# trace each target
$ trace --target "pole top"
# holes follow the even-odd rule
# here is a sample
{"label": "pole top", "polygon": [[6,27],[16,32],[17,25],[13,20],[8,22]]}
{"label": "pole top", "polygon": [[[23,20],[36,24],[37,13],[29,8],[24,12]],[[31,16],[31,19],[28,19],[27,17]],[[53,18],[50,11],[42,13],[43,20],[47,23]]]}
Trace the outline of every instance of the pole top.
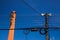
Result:
{"label": "pole top", "polygon": [[50,13],[41,13],[42,16],[49,15],[47,16],[52,16],[52,14]]}
{"label": "pole top", "polygon": [[15,9],[14,11],[13,9],[12,13],[16,13]]}

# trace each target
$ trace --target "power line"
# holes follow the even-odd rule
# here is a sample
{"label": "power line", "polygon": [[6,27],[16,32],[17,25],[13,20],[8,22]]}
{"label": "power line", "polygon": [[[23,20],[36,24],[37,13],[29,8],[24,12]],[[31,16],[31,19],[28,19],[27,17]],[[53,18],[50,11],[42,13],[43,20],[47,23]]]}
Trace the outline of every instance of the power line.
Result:
{"label": "power line", "polygon": [[26,2],[27,1],[22,0],[22,2],[32,9],[34,12],[39,13],[41,12],[39,12],[34,8]]}
{"label": "power line", "polygon": [[1,30],[36,30],[45,29],[49,29],[60,30],[60,27],[50,27],[46,28],[42,27],[31,27],[29,28],[19,28],[11,29],[3,28],[5,29],[0,29]]}

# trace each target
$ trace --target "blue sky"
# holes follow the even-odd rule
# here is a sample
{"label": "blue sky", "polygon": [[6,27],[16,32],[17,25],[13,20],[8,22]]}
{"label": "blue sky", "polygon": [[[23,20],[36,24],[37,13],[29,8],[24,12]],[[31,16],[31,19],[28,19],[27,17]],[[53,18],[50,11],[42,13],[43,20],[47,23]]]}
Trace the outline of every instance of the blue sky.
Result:
{"label": "blue sky", "polygon": [[[0,0],[0,28],[9,28],[10,27],[10,17],[9,17],[12,10],[14,9],[16,11],[16,14],[17,16],[16,16],[16,24],[15,24],[15,28],[33,27],[33,26],[41,26],[44,27],[45,21],[44,21],[44,17],[43,16],[41,16],[41,13],[45,13],[48,12],[48,13],[51,13],[52,15],[51,17],[49,17],[49,27],[60,27],[60,0],[25,0],[25,2],[27,2],[31,6],[30,8],[28,5],[25,4],[23,1],[23,0]],[[14,40],[26,40],[26,37],[27,37],[27,40],[45,40],[45,35],[41,35],[39,32],[31,32],[26,36],[26,35],[24,35],[23,31],[20,31],[20,30],[15,30],[15,33],[14,33]],[[53,37],[55,38],[55,40],[60,40],[60,31],[59,30],[49,30],[49,34],[51,34],[49,35],[51,39]],[[8,39],[8,30],[0,30],[0,40],[7,40]],[[34,8],[35,10],[37,10],[35,11],[32,8]],[[37,13],[36,11],[38,11]],[[31,8],[31,7],[33,7]],[[38,13],[38,12],[40,12]]]}

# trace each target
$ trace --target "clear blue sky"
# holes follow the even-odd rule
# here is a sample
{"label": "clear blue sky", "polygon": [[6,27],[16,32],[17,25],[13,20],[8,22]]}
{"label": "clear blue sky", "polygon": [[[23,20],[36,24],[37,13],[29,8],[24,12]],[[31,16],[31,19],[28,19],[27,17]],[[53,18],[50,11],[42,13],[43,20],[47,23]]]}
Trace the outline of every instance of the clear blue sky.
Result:
{"label": "clear blue sky", "polygon": [[[9,17],[12,10],[14,9],[16,11],[16,15],[18,16],[16,17],[16,24],[15,24],[15,28],[33,27],[33,26],[41,26],[44,27],[45,21],[44,21],[44,17],[41,16],[41,13],[45,13],[45,12],[51,13],[52,15],[51,17],[49,17],[49,27],[60,27],[60,0],[25,0],[25,2],[27,2],[31,6],[30,8],[28,5],[25,4],[22,0],[0,0],[0,28],[9,28],[10,27],[10,17]],[[26,40],[26,37],[27,37],[27,40],[45,40],[45,35],[41,35],[41,34],[39,34],[39,32],[31,32],[27,36],[26,35],[24,35],[23,31],[20,31],[20,30],[15,30],[15,33],[14,33],[14,40]],[[55,40],[60,40],[60,30],[59,31],[58,30],[51,30],[49,32],[50,35],[49,34],[50,38],[53,38],[54,36]],[[7,40],[8,39],[8,30],[0,30],[0,40]],[[37,10],[38,12],[35,11],[31,8],[32,7]],[[39,13],[38,13],[39,12]]]}

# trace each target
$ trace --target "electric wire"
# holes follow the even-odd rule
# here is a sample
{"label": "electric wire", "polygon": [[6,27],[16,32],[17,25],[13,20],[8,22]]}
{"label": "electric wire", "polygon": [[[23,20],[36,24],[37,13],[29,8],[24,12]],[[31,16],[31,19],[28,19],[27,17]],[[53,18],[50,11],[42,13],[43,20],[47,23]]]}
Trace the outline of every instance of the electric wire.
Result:
{"label": "electric wire", "polygon": [[32,9],[34,12],[39,13],[41,12],[39,12],[34,8],[30,5],[24,0],[22,0],[22,2]]}
{"label": "electric wire", "polygon": [[42,27],[33,27],[31,28],[21,28],[9,29],[6,28],[2,29],[0,27],[0,30],[36,30],[45,29],[49,29],[60,30],[60,27],[50,27],[46,28]]}

